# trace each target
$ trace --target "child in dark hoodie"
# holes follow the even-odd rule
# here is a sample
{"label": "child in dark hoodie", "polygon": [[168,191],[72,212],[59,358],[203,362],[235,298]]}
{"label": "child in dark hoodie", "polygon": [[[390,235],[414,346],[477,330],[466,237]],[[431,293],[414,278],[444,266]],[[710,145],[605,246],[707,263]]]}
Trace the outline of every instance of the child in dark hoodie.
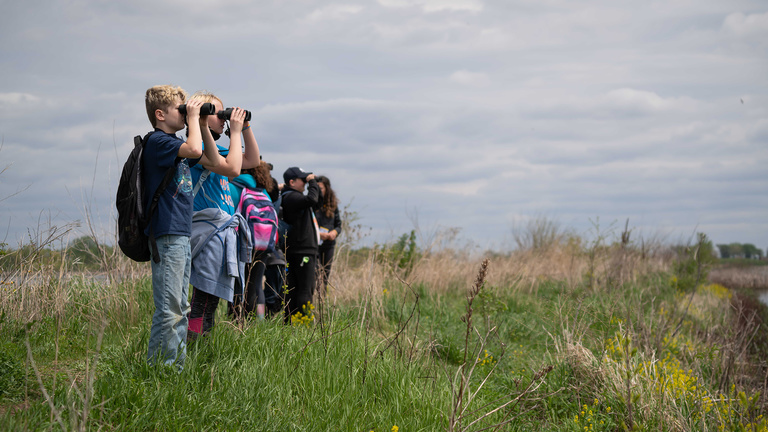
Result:
{"label": "child in dark hoodie", "polygon": [[[286,281],[287,289],[286,298],[285,319],[286,323],[291,323],[292,318],[298,318],[311,315],[312,306],[311,302],[313,297],[315,284],[315,274],[319,241],[319,231],[313,209],[318,203],[320,192],[314,173],[304,171],[298,167],[291,167],[286,170],[283,176],[285,184],[281,193],[283,220],[290,226],[286,240],[286,248],[287,274]],[[306,188],[307,194],[303,194]]]}

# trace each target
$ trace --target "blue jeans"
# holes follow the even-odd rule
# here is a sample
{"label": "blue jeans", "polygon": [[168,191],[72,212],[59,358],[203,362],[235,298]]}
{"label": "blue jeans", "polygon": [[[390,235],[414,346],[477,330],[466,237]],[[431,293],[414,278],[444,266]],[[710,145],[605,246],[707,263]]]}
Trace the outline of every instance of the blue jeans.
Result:
{"label": "blue jeans", "polygon": [[160,263],[151,262],[153,295],[155,309],[150,334],[147,360],[151,364],[158,360],[169,365],[176,364],[179,369],[183,368],[183,364],[186,356],[186,339],[189,311],[188,290],[191,266],[191,253],[190,240],[189,236],[171,235],[164,235],[156,239]]}

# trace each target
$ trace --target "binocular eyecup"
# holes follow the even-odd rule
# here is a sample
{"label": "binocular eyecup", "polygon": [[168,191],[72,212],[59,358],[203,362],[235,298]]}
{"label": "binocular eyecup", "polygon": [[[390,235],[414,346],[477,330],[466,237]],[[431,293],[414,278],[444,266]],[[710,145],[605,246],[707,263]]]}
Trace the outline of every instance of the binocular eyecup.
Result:
{"label": "binocular eyecup", "polygon": [[[228,120],[230,120],[232,113],[234,110],[234,108],[230,107],[224,110],[218,111],[216,114],[219,119]],[[251,119],[251,112],[247,110],[243,110],[245,111],[245,116],[244,121],[250,121]]]}
{"label": "binocular eyecup", "polygon": [[[212,103],[204,103],[200,108],[200,115],[212,115],[216,114],[215,107]],[[187,115],[186,104],[181,104],[178,108],[179,112],[183,115]]]}

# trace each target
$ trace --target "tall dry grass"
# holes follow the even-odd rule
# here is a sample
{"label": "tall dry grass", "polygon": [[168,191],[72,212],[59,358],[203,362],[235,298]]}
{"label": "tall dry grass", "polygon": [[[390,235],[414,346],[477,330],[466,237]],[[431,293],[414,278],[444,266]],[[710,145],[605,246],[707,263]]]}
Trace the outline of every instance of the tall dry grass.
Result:
{"label": "tall dry grass", "polygon": [[[611,289],[635,281],[640,275],[669,270],[674,256],[658,237],[647,239],[632,239],[627,229],[612,241],[601,235],[589,242],[545,219],[538,219],[525,227],[526,232],[516,234],[521,249],[507,253],[490,252],[482,254],[473,253],[471,247],[457,244],[455,230],[428,236],[430,244],[424,245],[407,273],[398,269],[380,249],[372,248],[363,260],[351,247],[354,243],[341,238],[329,282],[330,288],[326,303],[331,304],[379,303],[385,291],[402,285],[397,279],[412,286],[420,286],[437,295],[468,288],[473,283],[474,271],[486,259],[490,260],[486,282],[488,286],[534,294],[542,283],[555,280],[571,289],[586,283],[593,289]],[[112,309],[137,319],[135,290],[124,288],[151,274],[147,263],[136,263],[122,256],[118,248],[110,248],[98,243],[94,258],[101,264],[101,272],[84,272],[64,259],[40,259],[44,251],[56,250],[63,256],[75,225],[41,229],[17,250],[33,251],[27,255],[13,254],[1,258],[12,263],[11,270],[0,273],[0,311],[12,319],[29,322],[54,313],[63,313],[67,303],[78,297],[77,289],[103,288],[103,295],[97,297]],[[96,284],[66,283],[76,278],[86,278]]]}
{"label": "tall dry grass", "polygon": [[756,266],[754,267],[717,267],[710,272],[710,280],[714,282],[730,288],[752,290],[768,290],[768,266]]}
{"label": "tall dry grass", "polygon": [[[475,256],[466,249],[440,249],[426,252],[416,260],[407,275],[400,273],[405,282],[415,285],[422,285],[435,294],[467,289],[474,280],[474,271],[486,258],[490,262],[486,283],[495,287],[534,293],[542,282],[555,280],[565,282],[566,287],[573,288],[582,284],[589,274],[594,280],[594,288],[598,289],[635,281],[641,275],[670,269],[673,255],[661,247],[654,253],[618,243],[610,245],[598,244],[586,249],[580,243],[570,238],[563,242],[558,242],[534,249],[519,250],[506,253],[491,253]],[[380,251],[372,250],[362,266],[350,259],[350,254],[343,251],[337,254],[330,280],[331,289],[330,298],[334,301],[345,302],[356,301],[363,295],[381,296],[385,287],[385,280],[397,271]]]}
{"label": "tall dry grass", "polygon": [[[0,256],[0,314],[16,322],[30,323],[52,316],[62,316],[70,306],[83,306],[95,315],[115,313],[128,315],[134,319],[138,314],[136,291],[131,288],[135,282],[149,276],[149,266],[144,263],[136,263],[123,256],[119,249],[97,244],[96,250],[92,251],[93,257],[99,264],[97,269],[83,269],[76,259],[72,259],[69,246],[79,225],[75,223],[54,226],[49,221],[30,231],[26,239]],[[78,304],[88,297],[90,305]]]}

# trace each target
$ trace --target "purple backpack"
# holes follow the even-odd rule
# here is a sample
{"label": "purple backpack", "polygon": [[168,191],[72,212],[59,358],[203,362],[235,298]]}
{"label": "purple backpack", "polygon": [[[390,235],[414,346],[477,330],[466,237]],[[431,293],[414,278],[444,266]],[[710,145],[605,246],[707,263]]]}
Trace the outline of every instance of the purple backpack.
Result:
{"label": "purple backpack", "polygon": [[243,187],[239,203],[237,207],[237,212],[241,213],[246,220],[253,236],[253,249],[260,251],[274,252],[278,237],[278,216],[273,203],[264,190],[252,189]]}

